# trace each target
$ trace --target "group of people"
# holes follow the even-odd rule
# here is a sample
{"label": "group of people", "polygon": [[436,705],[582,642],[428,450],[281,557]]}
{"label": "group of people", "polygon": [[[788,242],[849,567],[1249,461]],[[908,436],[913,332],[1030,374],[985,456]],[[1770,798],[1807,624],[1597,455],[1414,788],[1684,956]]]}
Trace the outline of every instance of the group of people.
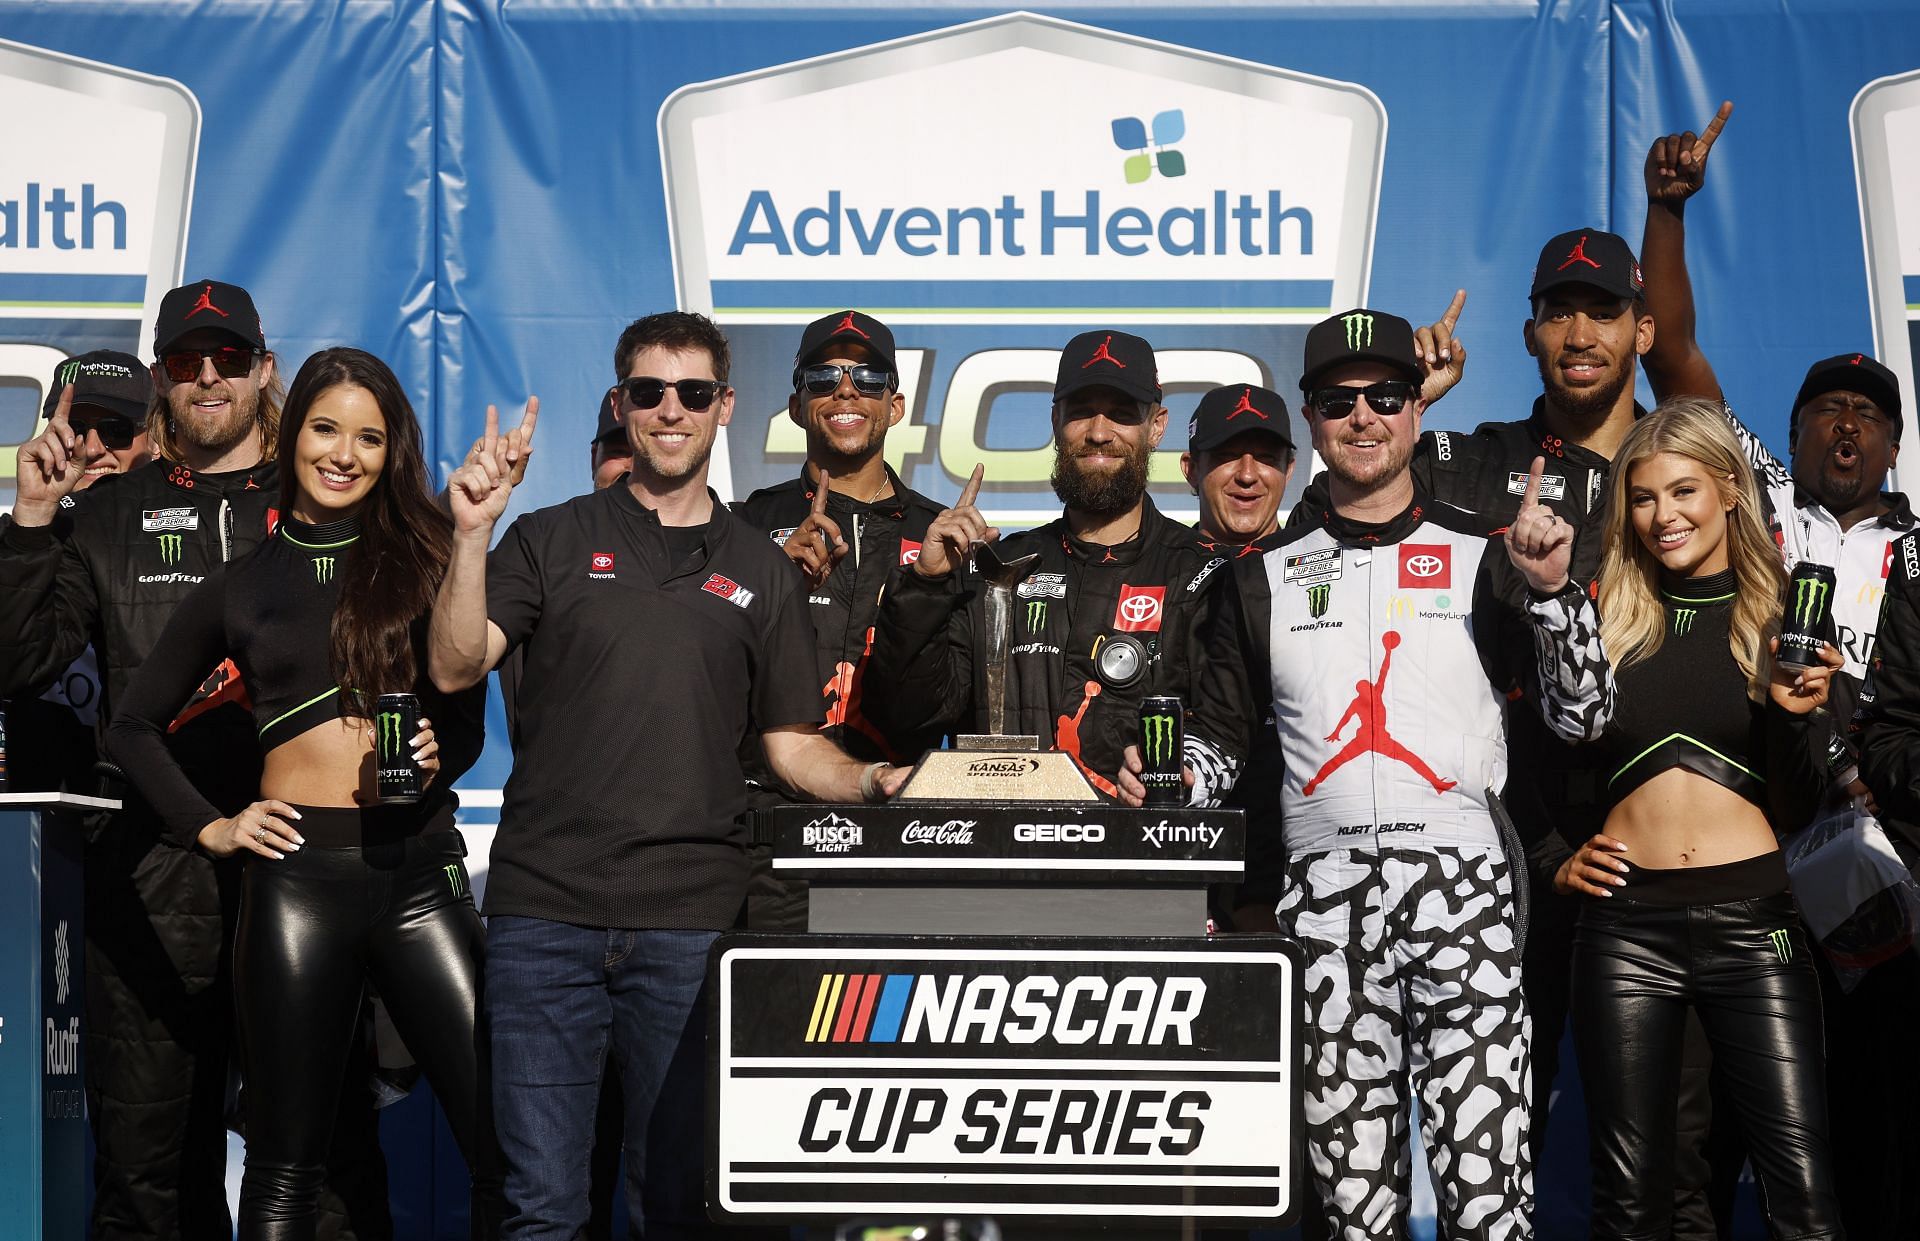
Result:
{"label": "group of people", "polygon": [[[787,408],[808,446],[798,477],[727,506],[708,485],[709,454],[735,408],[726,336],[702,315],[663,311],[626,326],[590,446],[591,492],[500,525],[534,448],[537,400],[506,430],[498,413],[438,490],[405,391],[379,358],[345,347],[310,357],[285,392],[246,290],[204,279],[163,299],[150,368],[125,355],[84,355],[56,374],[47,431],[21,449],[16,507],[0,528],[0,680],[20,754],[21,710],[89,655],[99,663],[105,767],[53,775],[125,796],[88,838],[88,1099],[98,1144],[94,1236],[202,1238],[230,1229],[219,1175],[230,1050],[244,1079],[243,1238],[388,1235],[371,1110],[367,997],[376,994],[446,1110],[471,1171],[476,1236],[602,1236],[615,1165],[639,1236],[704,1234],[706,955],[726,928],[804,930],[807,894],[748,844],[748,812],[773,801],[876,802],[896,793],[919,752],[986,723],[983,597],[969,557],[1002,534],[981,510],[979,469],[950,508],[912,492],[884,460],[887,431],[906,413],[892,331],[868,313],[837,310],[800,332]],[[1034,553],[1005,673],[1007,724],[1068,754],[1103,797],[1139,805],[1138,704],[1149,693],[1183,700],[1190,799],[1248,812],[1248,875],[1219,908],[1232,929],[1289,934],[1305,960],[1309,1236],[1404,1236],[1416,1096],[1445,1237],[1533,1236],[1533,1171],[1570,1011],[1590,1118],[1596,1238],[1714,1237],[1720,1192],[1750,1159],[1777,1237],[1913,1236],[1916,1088],[1898,1060],[1897,1022],[1920,1009],[1920,963],[1904,952],[1844,991],[1801,922],[1780,841],[1837,806],[1878,818],[1909,867],[1920,848],[1920,543],[1904,499],[1881,490],[1903,427],[1899,381],[1864,353],[1814,362],[1790,409],[1791,462],[1775,461],[1731,411],[1694,337],[1682,215],[1729,109],[1703,131],[1662,138],[1648,155],[1645,271],[1624,239],[1594,228],[1555,235],[1539,252],[1524,335],[1543,382],[1527,418],[1423,434],[1422,416],[1464,378],[1463,293],[1428,327],[1362,306],[1307,332],[1298,407],[1323,472],[1281,521],[1297,454],[1288,402],[1272,388],[1234,384],[1199,399],[1180,465],[1199,502],[1197,529],[1163,515],[1147,493],[1148,465],[1169,424],[1150,343],[1122,330],[1083,332],[1063,347],[1051,407],[1059,519],[1004,539],[1003,557]],[[451,787],[479,755],[486,676],[498,670],[514,753],[481,918],[469,889]],[[1834,640],[1808,669],[1777,658],[1787,568],[1802,559],[1836,570]],[[380,802],[373,700],[413,692],[425,718],[408,743],[430,782],[418,802]],[[1141,644],[1145,675],[1116,675],[1098,651],[1121,632]],[[1641,364],[1660,403],[1635,402]]]}

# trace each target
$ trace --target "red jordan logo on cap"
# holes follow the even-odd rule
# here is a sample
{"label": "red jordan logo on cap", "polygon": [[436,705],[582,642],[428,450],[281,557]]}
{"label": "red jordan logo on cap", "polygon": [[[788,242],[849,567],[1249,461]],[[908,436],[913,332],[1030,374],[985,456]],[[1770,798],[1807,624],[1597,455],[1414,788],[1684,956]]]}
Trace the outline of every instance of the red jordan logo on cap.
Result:
{"label": "red jordan logo on cap", "polygon": [[840,323],[834,330],[833,335],[854,334],[864,339],[870,339],[869,334],[858,327],[854,322],[854,312],[848,311]]}
{"label": "red jordan logo on cap", "polygon": [[214,305],[211,300],[211,284],[203,285],[203,291],[194,305],[183,318],[190,318],[204,310],[212,311],[221,317],[229,317],[228,313]]}
{"label": "red jordan logo on cap", "polygon": [[1244,389],[1237,405],[1227,416],[1225,420],[1229,421],[1243,413],[1252,413],[1262,420],[1268,420],[1269,416],[1250,404],[1250,389]]}
{"label": "red jordan logo on cap", "polygon": [[1563,263],[1555,270],[1563,270],[1576,263],[1583,263],[1598,270],[1602,266],[1585,255],[1584,248],[1587,239],[1587,235],[1582,235]]}
{"label": "red jordan logo on cap", "polygon": [[1855,354],[1851,361],[1851,365],[1858,366],[1862,364],[1863,355],[1859,354]]}
{"label": "red jordan logo on cap", "polygon": [[1121,369],[1126,369],[1126,364],[1113,357],[1108,350],[1111,340],[1111,334],[1108,334],[1094,353],[1083,365],[1081,369],[1085,369],[1100,361],[1106,361]]}

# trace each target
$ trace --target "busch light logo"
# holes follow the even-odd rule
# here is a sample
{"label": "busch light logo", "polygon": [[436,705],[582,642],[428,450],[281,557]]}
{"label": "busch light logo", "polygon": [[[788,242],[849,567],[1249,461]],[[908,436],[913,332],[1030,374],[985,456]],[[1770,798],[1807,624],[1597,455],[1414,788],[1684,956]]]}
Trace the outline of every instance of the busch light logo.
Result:
{"label": "busch light logo", "polygon": [[901,841],[902,845],[935,846],[971,846],[974,842],[974,831],[977,821],[967,820],[949,820],[943,823],[924,823],[915,819],[902,830]]}
{"label": "busch light logo", "polygon": [[1356,350],[1371,347],[1373,338],[1374,316],[1368,313],[1357,312],[1342,316],[1341,321],[1345,327],[1347,349]]}
{"label": "busch light logo", "polygon": [[379,760],[383,764],[399,762],[402,751],[403,714],[395,711],[377,712],[377,725]]}
{"label": "busch light logo", "polygon": [[863,830],[860,825],[835,813],[808,822],[803,829],[802,840],[803,846],[817,853],[847,853],[863,844]]}
{"label": "busch light logo", "polygon": [[[949,504],[978,461],[985,469],[978,507],[992,522],[1031,527],[1058,515],[1047,394],[1068,338],[1123,323],[1153,343],[1175,426],[1184,426],[1199,393],[1214,385],[1284,387],[1309,326],[1343,306],[1365,305],[1386,122],[1385,108],[1363,87],[1022,11],[682,87],[661,106],[659,125],[680,306],[710,314],[728,331],[739,392],[787,393],[796,339],[804,323],[852,307],[878,308],[894,332],[905,415],[887,434],[884,455],[908,486]],[[780,399],[743,399],[715,453],[715,486],[739,494],[788,479],[806,454],[805,436]],[[817,135],[842,128],[853,115],[872,149],[939,153],[896,162],[884,178],[820,179]],[[1180,472],[1178,431],[1149,461],[1149,490],[1167,514],[1190,521],[1194,502]],[[1310,471],[1298,471],[1289,498],[1303,490]]]}
{"label": "busch light logo", "polygon": [[1310,616],[1314,619],[1319,619],[1325,616],[1330,606],[1331,592],[1331,584],[1323,583],[1308,587],[1307,594]]}
{"label": "busch light logo", "polygon": [[1179,721],[1174,714],[1166,712],[1156,712],[1142,717],[1142,754],[1145,761],[1150,767],[1160,767],[1170,763],[1173,759]]}
{"label": "busch light logo", "polygon": [[326,584],[333,580],[335,570],[336,558],[331,556],[313,558],[312,565],[315,578],[317,584]]}
{"label": "busch light logo", "polygon": [[1796,573],[1793,582],[1793,600],[1792,619],[1794,630],[1806,633],[1814,632],[1826,618],[1831,600],[1832,584],[1821,575]]}
{"label": "busch light logo", "polygon": [[1181,177],[1187,172],[1184,156],[1170,146],[1185,137],[1185,117],[1180,109],[1158,112],[1152,119],[1150,136],[1148,127],[1135,117],[1114,118],[1111,123],[1112,138],[1116,146],[1129,153],[1123,164],[1123,174],[1128,185],[1148,181],[1156,170],[1164,177]]}
{"label": "busch light logo", "polygon": [[163,565],[176,565],[180,562],[183,552],[183,536],[178,533],[166,533],[158,536],[159,549]]}

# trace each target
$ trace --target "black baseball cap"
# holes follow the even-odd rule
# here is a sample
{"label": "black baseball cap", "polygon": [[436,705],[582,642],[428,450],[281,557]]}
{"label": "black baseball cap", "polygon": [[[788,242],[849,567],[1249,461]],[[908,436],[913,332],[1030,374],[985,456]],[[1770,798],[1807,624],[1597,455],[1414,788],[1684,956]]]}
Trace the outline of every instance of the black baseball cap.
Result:
{"label": "black baseball cap", "polygon": [[43,414],[49,416],[55,411],[62,389],[70,383],[74,388],[73,407],[90,406],[123,416],[140,425],[146,418],[153,390],[150,371],[138,358],[122,352],[102,350],[78,355],[63,362],[56,368],[43,405]]}
{"label": "black baseball cap", "polygon": [[1620,236],[1599,229],[1583,228],[1559,234],[1546,243],[1535,266],[1529,301],[1537,300],[1545,291],[1567,284],[1586,284],[1621,298],[1638,299],[1644,295],[1644,283],[1640,267],[1630,246]]}
{"label": "black baseball cap", "polygon": [[227,332],[254,349],[265,350],[266,344],[260,317],[249,294],[238,286],[214,280],[198,280],[169,291],[162,300],[155,325],[154,348],[156,356],[164,353],[182,337],[199,329],[214,328]]}
{"label": "black baseball cap", "polygon": [[798,386],[798,368],[818,360],[829,345],[839,341],[851,341],[865,346],[873,356],[874,361],[891,373],[898,375],[893,334],[887,326],[871,316],[859,311],[849,309],[825,316],[812,322],[804,329],[795,358],[795,385]]}
{"label": "black baseball cap", "polygon": [[628,433],[625,424],[618,414],[615,398],[616,388],[610,388],[603,396],[600,404],[596,422],[596,431],[590,443],[596,445],[608,440],[617,438],[624,439]]}
{"label": "black baseball cap", "polygon": [[1279,394],[1267,388],[1249,385],[1214,388],[1202,397],[1189,422],[1189,452],[1198,453],[1212,449],[1245,432],[1263,432],[1277,439],[1291,451],[1295,445],[1290,432],[1287,406]]}
{"label": "black baseball cap", "polygon": [[1402,371],[1417,384],[1421,379],[1412,328],[1405,318],[1360,307],[1325,319],[1309,330],[1305,347],[1305,367],[1299,384],[1303,392],[1309,392],[1327,371],[1353,362],[1370,361],[1386,364]]}
{"label": "black baseball cap", "polygon": [[1080,334],[1069,341],[1062,353],[1053,394],[1055,403],[1089,387],[1101,386],[1113,388],[1138,401],[1157,405],[1162,395],[1153,348],[1145,339],[1124,332],[1097,330]]}
{"label": "black baseball cap", "polygon": [[1871,399],[1892,419],[1897,429],[1904,425],[1899,382],[1894,372],[1864,352],[1838,355],[1818,361],[1811,365],[1794,399],[1791,414],[1792,420],[1797,423],[1798,411],[1809,401],[1828,392],[1843,390],[1854,392]]}

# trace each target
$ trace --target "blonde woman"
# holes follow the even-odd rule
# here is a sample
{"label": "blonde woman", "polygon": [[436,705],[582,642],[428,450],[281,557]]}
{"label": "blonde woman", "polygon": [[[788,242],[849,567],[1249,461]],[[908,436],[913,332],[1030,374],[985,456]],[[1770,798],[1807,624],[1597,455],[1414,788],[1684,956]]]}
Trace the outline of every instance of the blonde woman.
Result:
{"label": "blonde woman", "polygon": [[[1664,403],[1635,426],[1616,455],[1610,479],[1598,593],[1602,640],[1615,681],[1614,709],[1601,734],[1609,811],[1604,827],[1558,869],[1556,888],[1586,894],[1574,950],[1574,1028],[1589,1109],[1595,1238],[1665,1238],[1672,1222],[1676,1098],[1686,1008],[1697,1009],[1743,1126],[1776,1238],[1841,1238],[1829,1164],[1819,1001],[1810,945],[1791,899],[1777,837],[1807,821],[1825,784],[1820,731],[1809,726],[1840,656],[1827,647],[1824,666],[1802,673],[1774,662],[1785,574],[1762,519],[1756,482],[1716,403],[1682,398]],[[1565,734],[1575,721],[1549,719]]]}

